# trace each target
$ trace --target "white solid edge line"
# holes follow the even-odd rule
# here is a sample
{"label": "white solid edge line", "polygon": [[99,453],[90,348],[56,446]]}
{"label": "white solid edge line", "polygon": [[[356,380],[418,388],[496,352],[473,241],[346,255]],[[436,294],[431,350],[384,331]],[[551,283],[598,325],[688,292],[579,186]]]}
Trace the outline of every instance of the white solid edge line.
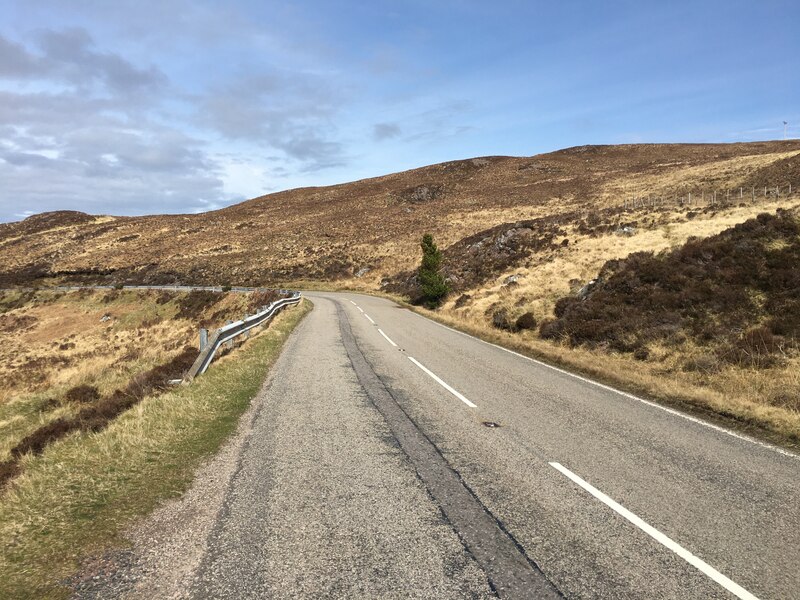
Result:
{"label": "white solid edge line", "polygon": [[800,460],[800,455],[794,453],[769,443],[758,440],[749,436],[738,433],[679,411],[636,396],[613,387],[587,378],[530,357],[496,344],[484,340],[435,321],[415,312],[420,317],[433,324],[482,343],[496,348],[531,362],[620,395],[666,412],[733,437],[762,447],[796,460]]}
{"label": "white solid edge line", "polygon": [[365,312],[364,315],[372,324],[375,324],[374,320],[367,314]]}
{"label": "white solid edge line", "polygon": [[755,596],[740,586],[693,554],[606,495],[557,462],[549,462],[550,465],[630,522],[661,544],[682,558],[718,584],[739,598],[746,600],[759,600]]}
{"label": "white solid edge line", "polygon": [[471,408],[477,408],[477,406],[441,379],[422,364],[411,356],[408,356],[409,360],[411,361],[439,384]]}
{"label": "white solid edge line", "polygon": [[378,331],[393,347],[397,347],[397,344],[392,340],[379,328],[378,327]]}

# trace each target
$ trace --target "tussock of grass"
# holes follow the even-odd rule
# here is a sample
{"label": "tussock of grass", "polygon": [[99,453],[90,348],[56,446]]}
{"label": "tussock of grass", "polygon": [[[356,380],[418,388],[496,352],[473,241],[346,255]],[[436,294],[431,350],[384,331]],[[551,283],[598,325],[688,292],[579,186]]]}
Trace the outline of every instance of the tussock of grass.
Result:
{"label": "tussock of grass", "polygon": [[289,333],[311,308],[305,303],[278,316],[269,328],[256,335],[233,354],[223,357],[200,379],[165,394],[146,399],[118,417],[103,432],[73,434],[46,449],[41,455],[23,458],[23,472],[0,499],[0,598],[64,598],[69,592],[58,583],[75,571],[81,558],[114,544],[125,545],[122,532],[135,518],[151,511],[160,501],[180,494],[189,484],[200,461],[214,452],[234,429],[239,418],[257,392]]}

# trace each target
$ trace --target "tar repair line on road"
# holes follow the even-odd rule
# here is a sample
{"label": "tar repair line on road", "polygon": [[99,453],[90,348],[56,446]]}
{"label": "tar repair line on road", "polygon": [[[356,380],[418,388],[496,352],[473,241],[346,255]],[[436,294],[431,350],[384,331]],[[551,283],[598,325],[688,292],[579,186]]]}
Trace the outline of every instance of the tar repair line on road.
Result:
{"label": "tar repair line on road", "polygon": [[490,513],[447,462],[436,447],[416,425],[392,395],[369,364],[358,346],[345,312],[337,302],[337,307],[342,341],[359,382],[372,402],[383,416],[398,443],[408,457],[420,478],[468,550],[486,574],[491,584],[500,597],[519,598],[562,598],[561,594],[527,555],[519,544]]}
{"label": "tar repair line on road", "polygon": [[758,598],[728,578],[661,532],[653,527],[587,482],[557,462],[549,462],[550,465],[627,520],[664,546],[682,558],[718,584],[742,600],[758,600]]}

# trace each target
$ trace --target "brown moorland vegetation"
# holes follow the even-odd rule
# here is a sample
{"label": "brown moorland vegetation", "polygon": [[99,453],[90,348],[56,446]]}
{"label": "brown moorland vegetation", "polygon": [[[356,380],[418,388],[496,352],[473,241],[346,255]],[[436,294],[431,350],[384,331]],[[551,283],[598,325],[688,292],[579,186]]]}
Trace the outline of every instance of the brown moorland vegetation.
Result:
{"label": "brown moorland vegetation", "polygon": [[[635,353],[646,359],[650,342],[678,347],[688,341],[709,349],[715,360],[755,368],[771,367],[794,353],[800,340],[800,228],[796,213],[781,211],[777,215],[763,214],[709,238],[689,240],[685,245],[671,251],[634,253],[622,260],[610,261],[604,265],[591,289],[584,297],[566,296],[555,303],[555,319],[543,323],[540,331],[543,337],[568,339],[572,343],[607,347],[612,350]],[[800,392],[796,408],[800,409]]]}
{"label": "brown moorland vegetation", "polygon": [[771,186],[793,184],[800,146],[798,141],[736,144],[652,144],[578,147],[530,157],[488,157],[450,162],[330,187],[296,189],[264,196],[217,211],[194,215],[165,215],[142,217],[91,216],[73,212],[46,213],[0,227],[0,286],[49,283],[56,281],[95,283],[160,283],[272,285],[308,280],[357,284],[369,289],[378,289],[382,280],[415,267],[420,236],[431,231],[442,249],[498,226],[574,213],[581,218],[591,212],[618,211],[623,201],[635,193],[671,196],[692,191],[733,189],[765,178]]}
{"label": "brown moorland vegetation", "polygon": [[0,325],[4,332],[4,343],[0,348],[0,475],[0,483],[19,473],[19,461],[27,454],[38,454],[51,443],[75,431],[100,431],[120,414],[151,394],[167,389],[169,380],[181,378],[197,356],[196,340],[198,326],[217,327],[248,312],[254,302],[263,303],[271,294],[230,294],[202,291],[184,292],[115,290],[105,291],[82,290],[69,292],[7,292],[0,295]]}
{"label": "brown moorland vegetation", "polygon": [[763,214],[706,239],[694,239],[672,251],[634,253],[625,259],[606,262],[592,288],[584,297],[566,296],[555,303],[555,318],[542,323],[539,331],[542,337],[614,352],[629,353],[636,360],[656,363],[679,372],[695,372],[709,381],[718,380],[733,368],[743,371],[768,371],[774,383],[766,392],[752,397],[756,401],[800,414],[800,381],[793,375],[800,364],[800,247],[800,218],[796,212],[780,211],[777,215]]}

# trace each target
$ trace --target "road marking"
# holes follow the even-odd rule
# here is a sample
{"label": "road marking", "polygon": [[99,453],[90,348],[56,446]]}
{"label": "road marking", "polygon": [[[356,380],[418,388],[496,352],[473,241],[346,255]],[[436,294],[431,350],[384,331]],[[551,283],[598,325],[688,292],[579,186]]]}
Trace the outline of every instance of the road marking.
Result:
{"label": "road marking", "polygon": [[354,305],[355,306],[357,306],[357,303],[351,300],[350,299],[350,303]]}
{"label": "road marking", "polygon": [[361,313],[364,313],[364,311],[360,306],[356,306]]}
{"label": "road marking", "polygon": [[368,314],[364,313],[364,316],[373,324],[377,324],[374,321]]}
{"label": "road marking", "polygon": [[378,331],[393,347],[397,347],[397,344],[392,340],[379,328],[378,327]]}
{"label": "road marking", "polygon": [[412,362],[447,390],[471,408],[477,408],[477,406],[445,382],[414,358],[409,355],[408,359]]}
{"label": "road marking", "polygon": [[795,460],[800,460],[800,455],[794,453],[769,443],[736,432],[692,416],[671,408],[664,406],[610,386],[576,374],[566,370],[549,364],[514,351],[497,344],[491,343],[469,334],[430,319],[418,313],[414,312],[419,317],[431,323],[484,344],[491,346],[521,358],[552,370],[644,404],[727,435],[759,446]]}
{"label": "road marking", "polygon": [[696,556],[625,508],[557,462],[550,462],[549,464],[610,508],[643,531],[658,542],[672,551],[721,586],[739,598],[746,600],[759,600],[755,596],[725,576]]}
{"label": "road marking", "polygon": [[392,435],[409,459],[425,488],[478,566],[484,570],[492,586],[502,598],[538,598],[542,600],[563,600],[563,597],[498,520],[483,505],[455,470],[450,466],[437,448],[412,420],[373,369],[359,348],[346,312],[337,306],[337,313],[342,344],[360,385],[371,402],[381,414]]}

